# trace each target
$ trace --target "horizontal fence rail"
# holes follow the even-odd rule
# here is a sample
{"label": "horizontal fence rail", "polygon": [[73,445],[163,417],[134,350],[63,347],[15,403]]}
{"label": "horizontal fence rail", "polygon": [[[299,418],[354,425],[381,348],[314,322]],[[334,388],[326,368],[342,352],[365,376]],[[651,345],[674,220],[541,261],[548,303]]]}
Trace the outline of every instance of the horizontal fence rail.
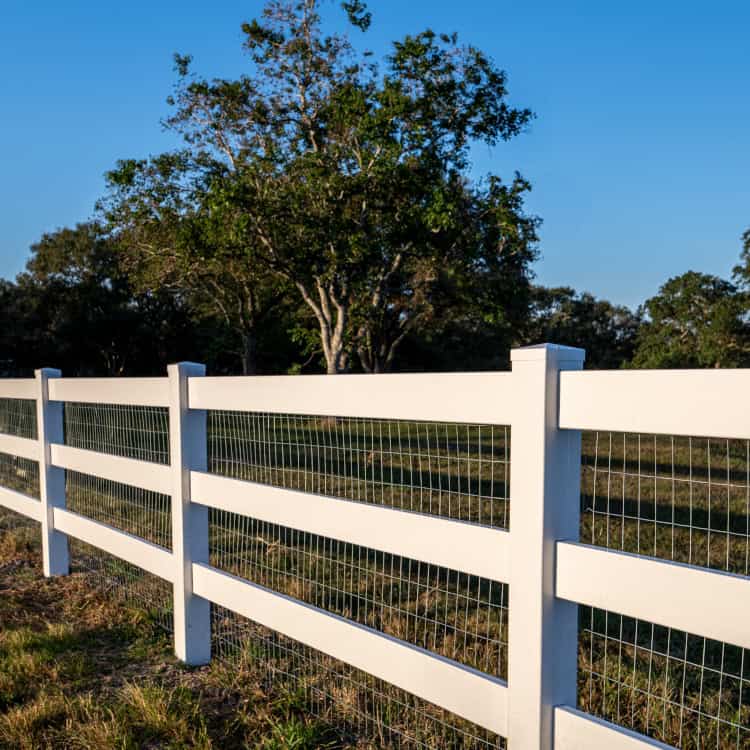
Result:
{"label": "horizontal fence rail", "polygon": [[[65,378],[48,369],[27,380],[0,380],[0,506],[41,525],[45,574],[68,573],[68,538],[127,567],[111,575],[152,577],[138,584],[155,602],[169,590],[177,656],[193,665],[209,661],[218,621],[236,614],[247,638],[263,638],[264,648],[312,663],[312,652],[378,682],[379,697],[399,694],[390,708],[368,707],[382,744],[389,731],[422,747],[500,747],[572,750],[750,746],[750,579],[746,574],[750,535],[750,371],[581,372],[582,350],[547,345],[514,351],[512,372],[433,375],[206,377],[200,364],[173,365],[165,378]],[[388,711],[406,712],[406,696],[422,704],[422,720],[451,729],[451,740],[386,727]],[[697,447],[652,449],[646,471],[640,434],[702,438],[706,443],[706,467],[697,467]],[[607,443],[605,467],[598,453],[582,463],[581,430],[636,434],[637,442]],[[712,457],[710,440],[747,440],[747,449],[722,443],[720,467]],[[671,545],[671,559],[656,558],[661,532]],[[608,641],[619,648],[616,674],[606,660]],[[592,523],[591,545],[579,542],[580,524]],[[682,694],[669,669],[682,664]],[[695,638],[704,638],[702,658],[693,656]],[[687,516],[676,505],[679,492],[687,497]],[[399,427],[397,444],[389,443],[391,422]],[[592,690],[582,709],[581,680]],[[657,627],[666,633],[666,645],[657,647]],[[641,545],[645,527],[652,531],[651,545]],[[485,426],[503,427],[497,442]],[[591,622],[579,627],[579,606]],[[674,549],[686,538],[689,553]]]}
{"label": "horizontal fence rail", "polygon": [[203,472],[191,472],[191,501],[208,507],[254,518],[267,522],[414,559],[494,580],[507,582],[509,575],[508,531],[416,513],[243,481]]}
{"label": "horizontal fence rail", "polygon": [[18,437],[0,433],[0,453],[10,454],[35,461],[39,461],[41,452],[41,448],[39,442],[28,438]]}
{"label": "horizontal fence rail", "polygon": [[673,750],[673,747],[576,710],[568,707],[556,707],[555,714],[554,742],[557,750],[617,750]]}
{"label": "horizontal fence rail", "polygon": [[0,380],[0,397],[10,399],[36,400],[37,396],[37,386],[35,380],[31,379],[6,379],[4,378]]}
{"label": "horizontal fence rail", "polygon": [[0,505],[12,511],[35,521],[41,522],[42,512],[42,506],[40,502],[21,493],[4,487],[0,487]]}
{"label": "horizontal fence rail", "polygon": [[635,618],[686,631],[750,649],[750,580],[745,576],[698,568],[693,566],[592,547],[587,545],[557,542],[557,556],[556,595],[561,598],[605,610],[616,611]]}
{"label": "horizontal fence rail", "polygon": [[385,375],[374,377],[365,375],[319,376],[271,376],[255,378],[250,388],[246,377],[206,377],[189,379],[188,402],[191,409],[267,412],[335,417],[486,424],[509,424],[512,418],[514,382],[511,373],[446,373],[426,377],[419,375]]}
{"label": "horizontal fence rail", "polygon": [[747,398],[750,370],[710,370],[690,371],[666,370],[662,371],[590,371],[561,373],[559,427],[566,429],[603,430],[630,433],[642,433],[727,438],[750,438],[750,403]]}
{"label": "horizontal fence rail", "polygon": [[51,463],[57,467],[95,476],[112,481],[136,486],[146,490],[167,494],[171,492],[172,480],[168,466],[141,460],[106,454],[54,443],[51,447]]}
{"label": "horizontal fence rail", "polygon": [[169,387],[167,378],[110,378],[106,379],[90,378],[58,378],[50,381],[49,392],[50,400],[68,402],[165,407],[169,405]]}
{"label": "horizontal fence rail", "polygon": [[148,572],[170,581],[174,578],[174,563],[172,554],[163,548],[143,540],[135,536],[60,508],[55,508],[53,512],[55,528],[60,532],[68,535],[139,567]]}

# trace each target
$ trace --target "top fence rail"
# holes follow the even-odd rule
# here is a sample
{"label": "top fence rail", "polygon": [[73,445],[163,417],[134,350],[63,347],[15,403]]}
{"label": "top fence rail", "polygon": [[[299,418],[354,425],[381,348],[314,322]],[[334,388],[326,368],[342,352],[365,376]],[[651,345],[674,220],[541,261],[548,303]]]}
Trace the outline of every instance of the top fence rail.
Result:
{"label": "top fence rail", "polygon": [[[511,373],[448,373],[428,376],[422,374],[369,376],[348,375],[332,378],[321,376],[206,377],[189,379],[189,408],[198,409],[293,414],[316,416],[487,424],[510,424],[513,410],[513,381]],[[60,378],[49,381],[50,401],[167,407],[169,403],[168,378]],[[0,398],[36,398],[35,380],[0,380]]]}
{"label": "top fence rail", "polygon": [[32,378],[27,379],[0,379],[0,398],[34,400],[37,395],[37,390],[36,381]]}
{"label": "top fence rail", "polygon": [[49,386],[49,399],[55,401],[165,407],[169,406],[169,384],[167,378],[61,378],[51,380]]}
{"label": "top fence rail", "polygon": [[713,438],[750,438],[750,369],[731,370],[598,371],[564,372],[560,374],[560,397],[559,428],[570,429],[690,436]]}
{"label": "top fence rail", "polygon": [[[167,407],[169,403],[169,393],[168,378],[54,378],[49,381],[49,397],[50,401]],[[26,379],[0,379],[0,398],[33,400],[37,398],[38,385],[34,378]]]}
{"label": "top fence rail", "polygon": [[412,374],[318,376],[206,377],[189,379],[189,408],[196,409],[280,413],[315,416],[507,425],[513,417],[514,381],[511,373],[446,373],[434,375]]}

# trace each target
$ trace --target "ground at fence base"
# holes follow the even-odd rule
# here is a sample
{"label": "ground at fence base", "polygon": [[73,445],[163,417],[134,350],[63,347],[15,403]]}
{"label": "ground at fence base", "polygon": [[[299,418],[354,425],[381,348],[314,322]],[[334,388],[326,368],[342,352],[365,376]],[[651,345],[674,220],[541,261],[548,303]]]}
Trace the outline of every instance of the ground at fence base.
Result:
{"label": "ground at fence base", "polygon": [[126,750],[157,748],[209,750],[213,748],[258,748],[265,750],[354,747],[323,724],[306,718],[293,694],[268,695],[250,672],[218,661],[209,668],[189,670],[174,660],[170,638],[151,619],[92,589],[81,575],[44,580],[29,529],[0,533],[0,745],[1,749]]}

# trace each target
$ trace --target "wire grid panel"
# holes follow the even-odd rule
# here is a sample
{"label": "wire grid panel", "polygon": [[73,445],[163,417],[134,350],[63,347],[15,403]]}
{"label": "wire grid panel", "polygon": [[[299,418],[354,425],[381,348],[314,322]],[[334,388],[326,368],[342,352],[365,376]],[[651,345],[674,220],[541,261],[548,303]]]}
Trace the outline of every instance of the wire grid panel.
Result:
{"label": "wire grid panel", "polygon": [[[750,748],[750,652],[741,648],[603,610],[581,607],[581,634],[579,657],[579,708],[685,750]],[[711,604],[697,602],[695,606],[707,606]]]}
{"label": "wire grid panel", "polygon": [[39,499],[40,495],[39,482],[39,463],[33,460],[5,453],[0,453],[0,486],[11,489],[33,498]]}
{"label": "wire grid panel", "polygon": [[113,596],[135,608],[147,610],[159,625],[169,632],[173,632],[173,617],[172,584],[102,550],[70,537],[71,571],[85,574],[92,585],[107,595]]}
{"label": "wire grid panel", "polygon": [[168,464],[170,452],[168,409],[161,407],[66,402],[64,406],[64,429],[66,445],[107,454],[164,464]]}
{"label": "wire grid panel", "polygon": [[745,575],[750,574],[750,441],[613,433],[584,433],[582,463],[582,517],[581,540],[592,544]]}
{"label": "wire grid panel", "polygon": [[229,477],[504,528],[508,526],[510,428],[503,426],[468,425],[303,416],[286,414],[210,411],[208,418],[209,470]]}
{"label": "wire grid panel", "polygon": [[496,750],[506,747],[504,739],[370,675],[221,607],[212,604],[212,648],[216,657],[235,663],[240,662],[255,674],[269,695],[292,692],[313,715],[335,726],[362,750],[374,750],[378,748],[410,748],[422,750]]}
{"label": "wire grid panel", "polygon": [[[208,411],[209,471],[244,480],[504,528],[508,528],[509,428],[505,427],[219,411]],[[211,510],[210,515],[210,560],[216,567],[501,678],[507,674],[507,585],[223,511]],[[305,692],[310,710],[375,741],[373,746],[499,748],[500,739],[409,694],[280,635],[214,607],[214,634],[221,648],[251,648],[271,679],[285,677]]]}
{"label": "wire grid panel", "polygon": [[210,561],[215,567],[322,609],[340,615],[489,674],[505,678],[507,673],[507,585],[401,557],[223,511],[209,509]]}
{"label": "wire grid panel", "polygon": [[[745,575],[750,574],[750,441],[744,440],[592,432],[583,434],[581,541],[595,545]],[[582,608],[579,662],[579,702],[583,709],[685,749],[750,747],[750,664],[747,652],[738,647],[600,610]],[[695,607],[710,606],[710,602],[696,601]]]}
{"label": "wire grid panel", "polygon": [[31,533],[27,540],[30,547],[34,547],[38,542],[40,526],[39,522],[29,517],[15,512],[0,505],[0,540],[4,532],[16,532],[22,530],[29,530]]}
{"label": "wire grid panel", "polygon": [[73,471],[65,470],[66,509],[139,537],[168,549],[172,548],[171,498],[167,495]]}
{"label": "wire grid panel", "polygon": [[[39,498],[39,466],[37,461],[5,453],[0,453],[0,486],[15,490],[31,497]],[[22,399],[0,398],[0,433],[31,439],[37,439],[36,401],[28,399]]]}
{"label": "wire grid panel", "polygon": [[[40,497],[39,482],[39,465],[37,461],[5,453],[0,453],[0,486],[11,489],[37,499]],[[0,398],[0,433],[37,440],[36,401],[29,399]],[[37,541],[40,525],[37,521],[0,506],[0,535],[7,531],[19,532],[23,529],[24,538],[29,535],[27,541],[31,546]]]}
{"label": "wire grid panel", "polygon": [[36,401],[29,399],[0,398],[0,433],[36,440],[38,439],[36,413]]}

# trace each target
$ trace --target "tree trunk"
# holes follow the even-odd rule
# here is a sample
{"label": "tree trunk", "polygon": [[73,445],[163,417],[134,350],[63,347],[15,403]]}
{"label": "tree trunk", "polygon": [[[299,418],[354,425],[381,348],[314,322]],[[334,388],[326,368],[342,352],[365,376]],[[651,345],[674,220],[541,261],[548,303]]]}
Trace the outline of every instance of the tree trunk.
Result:
{"label": "tree trunk", "polygon": [[253,375],[257,374],[257,336],[255,328],[245,330],[242,334],[242,367],[243,375]]}
{"label": "tree trunk", "polygon": [[361,342],[357,350],[362,367],[365,372],[374,374],[391,372],[396,351],[408,332],[412,327],[411,321],[407,321],[398,331],[391,333],[380,330],[379,335],[375,335],[364,326],[358,331]]}
{"label": "tree trunk", "polygon": [[319,324],[320,338],[322,348],[326,363],[326,373],[330,375],[339,374],[346,372],[349,364],[345,341],[349,304],[345,287],[337,297],[331,284],[327,285],[317,278],[315,282],[318,299],[317,301],[302,282],[296,282],[296,286],[301,293],[304,301],[312,310]]}
{"label": "tree trunk", "polygon": [[[348,367],[348,358],[344,349],[344,344],[342,337],[334,336],[330,336],[323,348],[326,361],[326,371],[328,375],[341,374],[347,371]],[[321,336],[325,336],[325,332],[321,330]]]}

